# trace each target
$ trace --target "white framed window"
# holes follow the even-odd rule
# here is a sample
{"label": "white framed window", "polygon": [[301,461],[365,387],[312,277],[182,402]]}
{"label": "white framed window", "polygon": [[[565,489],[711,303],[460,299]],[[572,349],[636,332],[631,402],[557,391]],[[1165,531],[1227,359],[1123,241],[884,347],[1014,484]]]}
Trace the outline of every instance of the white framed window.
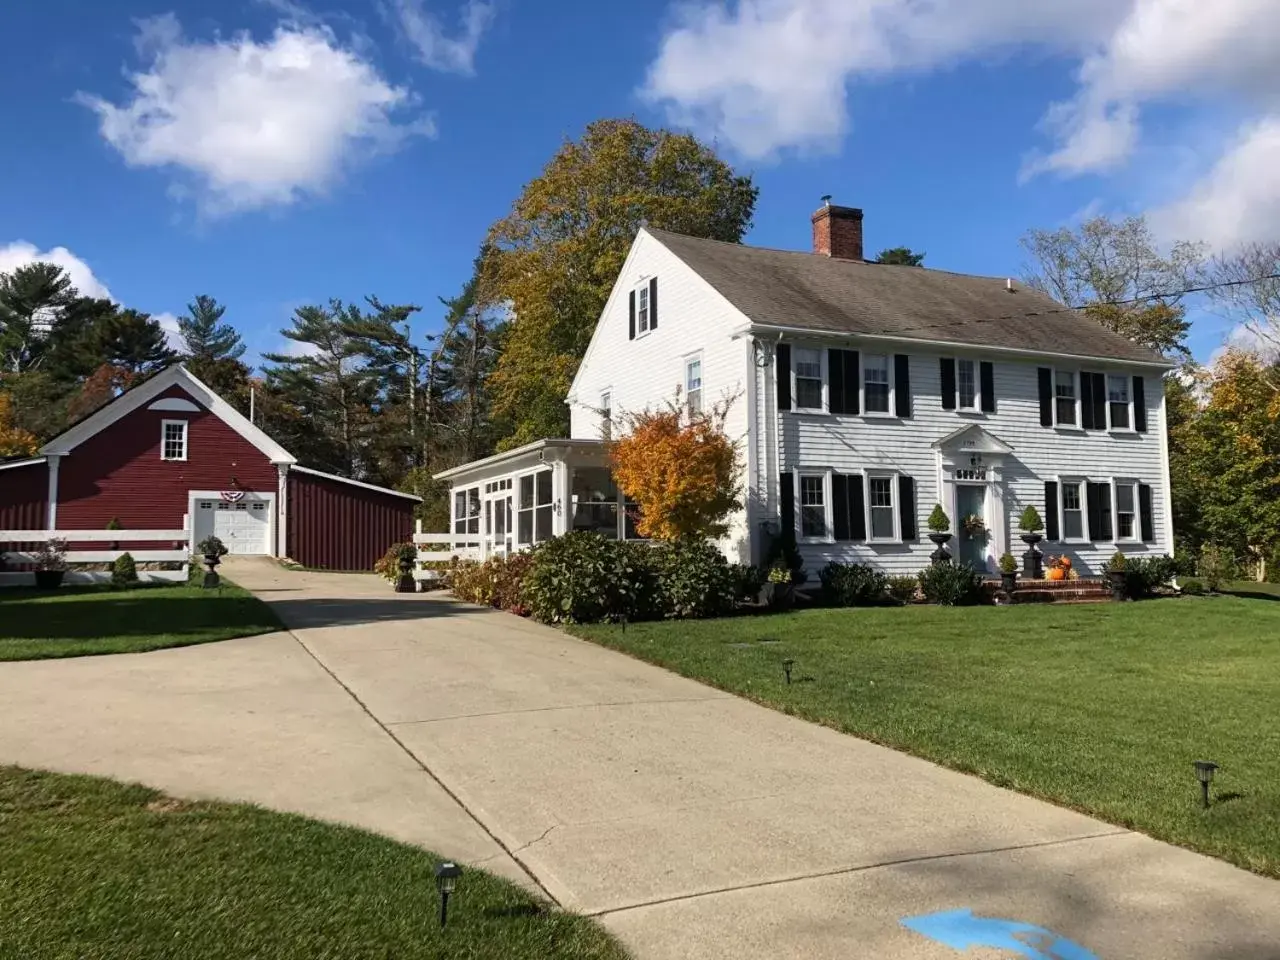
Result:
{"label": "white framed window", "polygon": [[1077,386],[1077,375],[1074,371],[1054,370],[1054,421],[1057,426],[1077,427],[1080,421],[1078,413],[1079,393]]}
{"label": "white framed window", "polygon": [[648,332],[650,328],[650,286],[647,280],[636,289],[636,335],[640,336]]}
{"label": "white framed window", "polygon": [[863,410],[865,414],[889,414],[892,409],[891,363],[889,355],[864,354],[862,361],[863,371]]}
{"label": "white framed window", "polygon": [[1059,499],[1061,540],[1065,542],[1086,542],[1088,538],[1085,515],[1085,481],[1081,479],[1062,479],[1060,483],[1060,494]]}
{"label": "white framed window", "polygon": [[831,501],[829,493],[829,476],[825,473],[800,473],[797,478],[800,537],[807,541],[825,541],[830,539],[832,526],[830,513]]}
{"label": "white framed window", "polygon": [[897,490],[897,474],[888,474],[867,473],[866,495],[868,540],[875,542],[894,542],[900,540],[900,534],[898,529]]}
{"label": "white framed window", "polygon": [[599,410],[601,419],[600,428],[601,438],[606,441],[611,440],[612,434],[612,398],[611,391],[605,391],[601,393]]}
{"label": "white framed window", "polygon": [[163,420],[162,425],[162,440],[161,459],[168,461],[184,461],[188,459],[188,422],[184,420]]}
{"label": "white framed window", "polygon": [[957,409],[962,411],[977,412],[980,408],[980,391],[978,377],[978,365],[976,360],[959,358],[956,361]]}
{"label": "white framed window", "polygon": [[825,412],[826,374],[827,353],[823,349],[795,346],[792,351],[793,377],[793,409],[798,411]]}
{"label": "white framed window", "polygon": [[521,545],[545,542],[553,537],[552,473],[549,469],[520,476],[516,485],[517,495],[516,542]]}
{"label": "white framed window", "polygon": [[1117,541],[1142,541],[1137,510],[1138,501],[1137,481],[1117,480],[1113,482],[1114,531]]}
{"label": "white framed window", "polygon": [[480,531],[481,501],[481,490],[479,486],[455,491],[454,498],[454,535],[478,535]]}
{"label": "white framed window", "polygon": [[701,355],[685,359],[684,386],[687,411],[691,419],[701,415],[703,411],[703,395],[702,362]]}
{"label": "white framed window", "polygon": [[1132,400],[1130,389],[1130,378],[1126,375],[1107,375],[1108,409],[1110,430],[1132,430],[1133,419],[1131,410]]}

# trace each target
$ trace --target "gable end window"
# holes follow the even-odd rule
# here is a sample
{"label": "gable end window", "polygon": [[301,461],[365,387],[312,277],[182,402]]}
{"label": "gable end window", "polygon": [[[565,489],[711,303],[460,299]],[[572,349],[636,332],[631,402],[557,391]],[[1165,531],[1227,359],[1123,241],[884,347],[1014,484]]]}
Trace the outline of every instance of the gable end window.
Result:
{"label": "gable end window", "polygon": [[692,419],[702,414],[703,408],[702,357],[698,356],[686,359],[685,364],[684,387],[688,416]]}
{"label": "gable end window", "polygon": [[649,285],[645,283],[637,289],[637,307],[636,311],[637,329],[637,335],[642,335],[648,332],[650,328],[650,296]]}
{"label": "gable end window", "polygon": [[188,422],[184,420],[163,420],[162,425],[162,440],[161,459],[167,461],[184,461],[188,459]]}
{"label": "gable end window", "polygon": [[612,437],[612,400],[611,391],[606,391],[601,394],[599,413],[601,418],[600,431],[602,440],[609,441]]}

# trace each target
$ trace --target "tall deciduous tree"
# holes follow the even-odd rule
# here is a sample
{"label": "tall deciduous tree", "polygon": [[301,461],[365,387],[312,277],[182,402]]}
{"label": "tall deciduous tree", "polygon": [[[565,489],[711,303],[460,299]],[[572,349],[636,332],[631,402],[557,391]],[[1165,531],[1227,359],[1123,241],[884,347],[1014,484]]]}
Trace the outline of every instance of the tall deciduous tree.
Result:
{"label": "tall deciduous tree", "polygon": [[1144,217],[1131,217],[1118,221],[1100,215],[1073,229],[1031,230],[1020,241],[1032,260],[1025,270],[1024,281],[1071,307],[1079,307],[1104,326],[1173,359],[1186,360],[1191,356],[1184,342],[1189,326],[1185,319],[1184,292],[1202,279],[1205,259],[1204,245],[1188,242],[1175,243],[1167,255],[1161,253]]}
{"label": "tall deciduous tree", "polygon": [[501,442],[506,448],[567,431],[565,395],[640,224],[696,236],[739,243],[750,223],[758,191],[749,176],[739,176],[710,149],[691,136],[647,128],[633,120],[602,120],[591,124],[580,139],[563,145],[540,176],[526,186],[510,214],[492,226],[489,236],[490,251],[479,298],[487,307],[509,303],[513,316],[493,380],[495,413],[511,423],[511,434]]}
{"label": "tall deciduous tree", "polygon": [[1215,257],[1210,266],[1210,278],[1214,286],[1209,295],[1214,304],[1229,318],[1251,333],[1272,356],[1280,356],[1280,240],[1247,244],[1230,253]]}

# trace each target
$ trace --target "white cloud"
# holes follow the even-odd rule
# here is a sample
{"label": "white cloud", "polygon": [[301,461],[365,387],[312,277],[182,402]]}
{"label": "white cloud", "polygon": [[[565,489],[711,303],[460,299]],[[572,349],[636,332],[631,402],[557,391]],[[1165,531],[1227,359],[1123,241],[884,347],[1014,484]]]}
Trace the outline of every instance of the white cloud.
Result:
{"label": "white cloud", "polygon": [[42,251],[29,242],[19,240],[0,247],[0,273],[6,273],[35,262],[49,262],[63,268],[79,293],[84,296],[105,299],[114,299],[108,289],[94,274],[89,265],[65,247],[60,246]]}
{"label": "white cloud", "polygon": [[468,0],[459,15],[459,32],[452,37],[435,15],[424,9],[424,0],[393,0],[394,15],[407,40],[415,49],[422,63],[436,70],[465,74],[473,73],[475,56],[482,36],[493,20],[495,7],[490,0]]}
{"label": "white cloud", "polygon": [[176,192],[193,194],[202,212],[215,215],[293,203],[303,196],[325,192],[352,163],[372,154],[397,149],[409,136],[434,134],[434,125],[427,116],[401,123],[400,116],[416,104],[408,89],[391,85],[368,60],[339,44],[331,30],[315,25],[282,23],[268,40],[258,42],[247,34],[207,42],[183,39],[177,20],[171,15],[141,23],[136,47],[146,66],[129,76],[132,94],[119,105],[97,95],[81,94],[79,99],[98,114],[102,136],[132,166],[166,169],[179,174]]}
{"label": "white cloud", "polygon": [[171,349],[179,350],[183,347],[177,316],[168,312],[156,313],[151,317],[157,321],[165,333],[168,344]]}
{"label": "white cloud", "polygon": [[1206,240],[1214,249],[1225,250],[1242,242],[1275,240],[1280,233],[1280,115],[1273,115],[1246,125],[1223,152],[1212,169],[1179,200],[1153,211],[1150,222],[1158,235],[1169,239],[1187,237]]}

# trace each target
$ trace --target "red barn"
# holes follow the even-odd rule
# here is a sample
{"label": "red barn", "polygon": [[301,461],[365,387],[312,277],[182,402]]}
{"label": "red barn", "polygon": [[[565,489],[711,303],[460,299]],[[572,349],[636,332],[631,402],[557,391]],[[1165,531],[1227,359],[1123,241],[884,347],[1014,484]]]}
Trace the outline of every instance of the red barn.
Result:
{"label": "red barn", "polygon": [[187,529],[195,544],[210,534],[220,537],[233,554],[287,556],[304,565],[330,569],[370,569],[391,542],[410,538],[416,496],[300,467],[294,457],[179,364],[175,365],[128,391],[46,444],[38,457],[0,464],[0,530],[102,530],[114,519],[125,530]]}

